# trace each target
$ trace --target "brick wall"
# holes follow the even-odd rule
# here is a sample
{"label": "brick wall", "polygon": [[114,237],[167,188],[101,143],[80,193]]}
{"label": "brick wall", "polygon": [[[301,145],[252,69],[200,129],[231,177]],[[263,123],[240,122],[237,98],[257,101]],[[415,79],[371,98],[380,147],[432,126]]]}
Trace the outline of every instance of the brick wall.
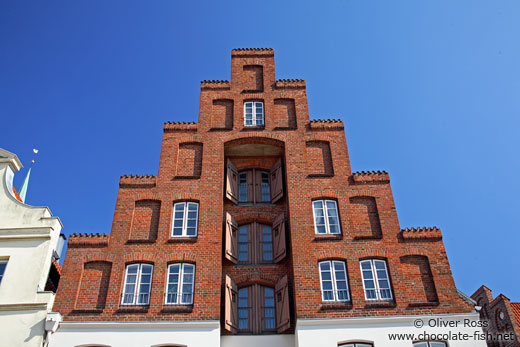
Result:
{"label": "brick wall", "polygon": [[[400,230],[388,174],[384,172],[351,173],[343,123],[337,120],[309,121],[305,83],[301,80],[275,80],[274,52],[270,49],[232,50],[231,81],[201,81],[199,123],[165,123],[158,176],[122,176],[110,236],[72,236],[54,309],[64,314],[65,320],[89,321],[210,320],[221,318],[222,288],[227,274],[238,284],[261,283],[271,286],[284,275],[289,275],[292,318],[317,318],[455,313],[469,312],[473,309],[458,297],[439,229]],[[254,221],[270,224],[281,212],[286,214],[288,256],[277,265],[236,265],[224,258],[224,220],[226,211],[233,214],[239,224]],[[230,157],[238,169],[255,167],[269,169],[279,157],[283,160],[284,196],[278,203],[258,206],[237,206],[225,198],[225,161]],[[167,264],[180,261],[196,263],[194,307],[173,311],[164,306]],[[340,259],[346,262],[352,301],[346,305],[323,305],[320,293],[318,262],[327,259]],[[143,262],[154,264],[150,306],[145,308],[120,306],[126,263]],[[395,299],[388,303],[365,302],[359,260],[368,258],[386,259]],[[200,202],[197,239],[171,239],[173,203],[184,200]],[[337,201],[342,233],[339,237],[319,237],[315,235],[311,200],[329,198]],[[265,127],[244,128],[244,102],[250,100],[264,101]]]}

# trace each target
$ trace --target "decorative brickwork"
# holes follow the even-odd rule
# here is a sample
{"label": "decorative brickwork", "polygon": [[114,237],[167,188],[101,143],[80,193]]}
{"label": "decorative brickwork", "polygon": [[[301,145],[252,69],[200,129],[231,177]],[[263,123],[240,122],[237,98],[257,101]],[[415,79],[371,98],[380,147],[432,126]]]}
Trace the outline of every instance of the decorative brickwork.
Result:
{"label": "decorative brickwork", "polygon": [[[202,81],[198,123],[165,123],[158,176],[122,176],[110,236],[72,236],[54,308],[64,315],[65,321],[146,321],[161,320],[176,321],[221,320],[224,334],[236,331],[234,312],[224,311],[234,307],[226,298],[244,285],[259,284],[281,293],[276,313],[283,322],[277,328],[278,332],[294,332],[295,318],[321,318],[466,313],[474,309],[457,294],[439,229],[400,229],[388,174],[384,172],[352,173],[342,120],[309,120],[305,82],[301,80],[276,80],[273,49],[237,49],[232,51],[231,81]],[[241,225],[254,222],[271,226],[274,234],[282,224],[285,231],[285,250],[277,243],[278,257],[270,264],[242,264],[225,252],[236,250],[233,235]],[[196,265],[193,307],[178,310],[164,310],[167,265],[173,262],[189,262]],[[326,305],[322,302],[318,261],[336,259],[345,261],[351,298],[347,305]],[[126,264],[143,262],[154,265],[149,305],[133,309],[121,306]],[[394,298],[384,305],[375,305],[365,299],[360,264],[360,259],[385,259]],[[341,234],[316,235],[312,201],[316,199],[330,199],[336,201]],[[174,202],[193,201],[199,204],[196,237],[173,237]],[[266,124],[260,127],[244,127],[244,101],[263,101]],[[256,202],[240,202],[248,188],[256,193]],[[241,180],[240,174],[246,172],[256,175],[254,180]],[[228,213],[235,219],[231,224],[227,218]],[[130,242],[133,238],[150,242]],[[88,286],[84,279],[93,278]]]}

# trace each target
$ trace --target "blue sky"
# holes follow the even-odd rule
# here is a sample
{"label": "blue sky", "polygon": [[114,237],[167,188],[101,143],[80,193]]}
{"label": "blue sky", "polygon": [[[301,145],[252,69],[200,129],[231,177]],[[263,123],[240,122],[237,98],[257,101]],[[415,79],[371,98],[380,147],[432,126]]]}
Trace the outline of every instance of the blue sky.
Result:
{"label": "blue sky", "polygon": [[[34,146],[40,150],[31,177],[26,203],[47,206],[63,221],[65,233],[110,232],[120,175],[127,174],[157,174],[163,123],[167,121],[198,121],[199,83],[205,79],[230,79],[230,49],[238,47],[274,47],[277,78],[305,78],[311,118],[340,118],[345,122],[348,146],[353,170],[389,170],[401,227],[437,225],[441,228],[457,287],[470,295],[482,284],[519,302],[520,269],[518,217],[520,208],[519,151],[520,105],[520,2],[513,0],[490,1],[474,0],[448,1],[385,0],[299,1],[205,1],[34,1],[6,0],[0,1],[0,119],[3,128],[0,147],[17,154],[27,168]],[[23,180],[25,169],[14,178],[17,189]]]}

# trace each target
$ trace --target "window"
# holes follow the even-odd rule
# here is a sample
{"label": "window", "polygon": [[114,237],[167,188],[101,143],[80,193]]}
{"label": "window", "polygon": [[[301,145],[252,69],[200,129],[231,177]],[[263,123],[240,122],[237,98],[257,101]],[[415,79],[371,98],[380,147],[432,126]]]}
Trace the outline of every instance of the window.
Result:
{"label": "window", "polygon": [[337,205],[336,201],[332,200],[317,200],[312,202],[313,208],[314,221],[315,229],[316,234],[341,234],[338,212]]}
{"label": "window", "polygon": [[174,204],[173,224],[172,233],[172,237],[196,237],[197,235],[198,212],[199,204],[195,202],[180,202]]}
{"label": "window", "polygon": [[238,290],[238,325],[239,331],[257,333],[276,331],[275,316],[275,309],[274,290],[275,289],[258,285],[253,285]]}
{"label": "window", "polygon": [[7,261],[0,261],[0,283],[1,283],[4,276],[4,273],[7,265]]}
{"label": "window", "polygon": [[250,202],[254,203],[265,202],[271,202],[269,172],[261,170],[255,169],[251,169],[253,170],[241,171],[239,174],[239,202]]}
{"label": "window", "polygon": [[255,222],[239,226],[231,214],[226,213],[225,248],[225,257],[236,264],[256,264],[265,263],[270,264],[279,262],[285,258],[287,254],[285,232],[285,216],[283,213],[279,215],[273,220],[272,225],[266,225]]}
{"label": "window", "polygon": [[252,102],[244,102],[244,126],[264,126],[264,107],[263,102],[259,101]]}
{"label": "window", "polygon": [[123,297],[122,300],[122,305],[148,305],[149,303],[153,269],[153,265],[147,264],[132,264],[126,266],[126,273]]}
{"label": "window", "polygon": [[168,275],[166,297],[165,303],[173,305],[192,305],[193,303],[195,269],[195,265],[186,263],[176,263],[168,265]]}
{"label": "window", "polygon": [[416,342],[412,345],[415,347],[446,347],[446,343],[444,342],[443,342],[424,341],[420,342]]}
{"label": "window", "polygon": [[341,261],[324,261],[319,263],[320,278],[322,298],[323,302],[345,302],[350,300],[349,296],[346,269],[345,263]]}
{"label": "window", "polygon": [[255,223],[239,226],[238,231],[238,262],[241,263],[253,264],[258,263],[273,263],[273,242],[271,226]]}
{"label": "window", "polygon": [[343,344],[339,344],[338,347],[372,347],[374,346],[370,343],[341,343]]}
{"label": "window", "polygon": [[392,300],[392,293],[390,288],[390,284],[386,262],[383,260],[371,259],[361,261],[360,263],[366,300]]}

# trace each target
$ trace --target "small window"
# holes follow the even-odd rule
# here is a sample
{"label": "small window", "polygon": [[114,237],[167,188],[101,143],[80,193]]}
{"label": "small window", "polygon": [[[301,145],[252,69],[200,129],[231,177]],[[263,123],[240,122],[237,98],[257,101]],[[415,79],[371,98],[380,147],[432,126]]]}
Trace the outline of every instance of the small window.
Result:
{"label": "small window", "polygon": [[390,282],[386,262],[387,261],[374,259],[360,261],[360,263],[366,300],[392,300],[392,292],[390,286]]}
{"label": "small window", "polygon": [[197,237],[198,215],[199,204],[195,202],[180,202],[174,204],[173,222],[172,235],[174,237]]}
{"label": "small window", "polygon": [[3,260],[5,261],[0,261],[0,283],[1,283],[4,276],[5,270],[7,265],[7,261]]}
{"label": "small window", "polygon": [[244,264],[269,263],[273,263],[273,238],[271,226],[255,223],[252,223],[244,225],[238,227],[238,262]]}
{"label": "small window", "polygon": [[256,334],[276,331],[275,316],[276,311],[274,293],[274,289],[269,287],[265,287],[258,285],[253,285],[238,290],[238,327],[239,331],[247,333],[254,333]]}
{"label": "small window", "polygon": [[269,172],[257,169],[252,169],[239,172],[239,202],[248,203],[246,202],[255,203],[271,202],[270,185]]}
{"label": "small window", "polygon": [[426,341],[422,341],[420,342],[416,342],[412,345],[415,347],[445,347],[447,346],[445,342],[440,342]]}
{"label": "small window", "polygon": [[342,344],[339,344],[338,347],[372,347],[374,346],[370,343],[346,343]]}
{"label": "small window", "polygon": [[176,263],[168,265],[168,273],[166,297],[165,303],[171,305],[192,305],[193,303],[195,269],[195,265],[186,263]]}
{"label": "small window", "polygon": [[244,126],[264,126],[264,107],[263,102],[259,101],[252,102],[244,102]]}
{"label": "small window", "polygon": [[336,201],[332,200],[316,200],[312,202],[314,219],[315,231],[316,234],[341,234],[337,205]]}
{"label": "small window", "polygon": [[126,267],[126,272],[123,296],[122,301],[122,305],[149,305],[153,268],[153,266],[149,264],[131,264]]}
{"label": "small window", "polygon": [[345,263],[341,261],[324,261],[319,263],[320,279],[321,284],[322,300],[325,302],[345,302],[350,300],[349,296],[347,276]]}

